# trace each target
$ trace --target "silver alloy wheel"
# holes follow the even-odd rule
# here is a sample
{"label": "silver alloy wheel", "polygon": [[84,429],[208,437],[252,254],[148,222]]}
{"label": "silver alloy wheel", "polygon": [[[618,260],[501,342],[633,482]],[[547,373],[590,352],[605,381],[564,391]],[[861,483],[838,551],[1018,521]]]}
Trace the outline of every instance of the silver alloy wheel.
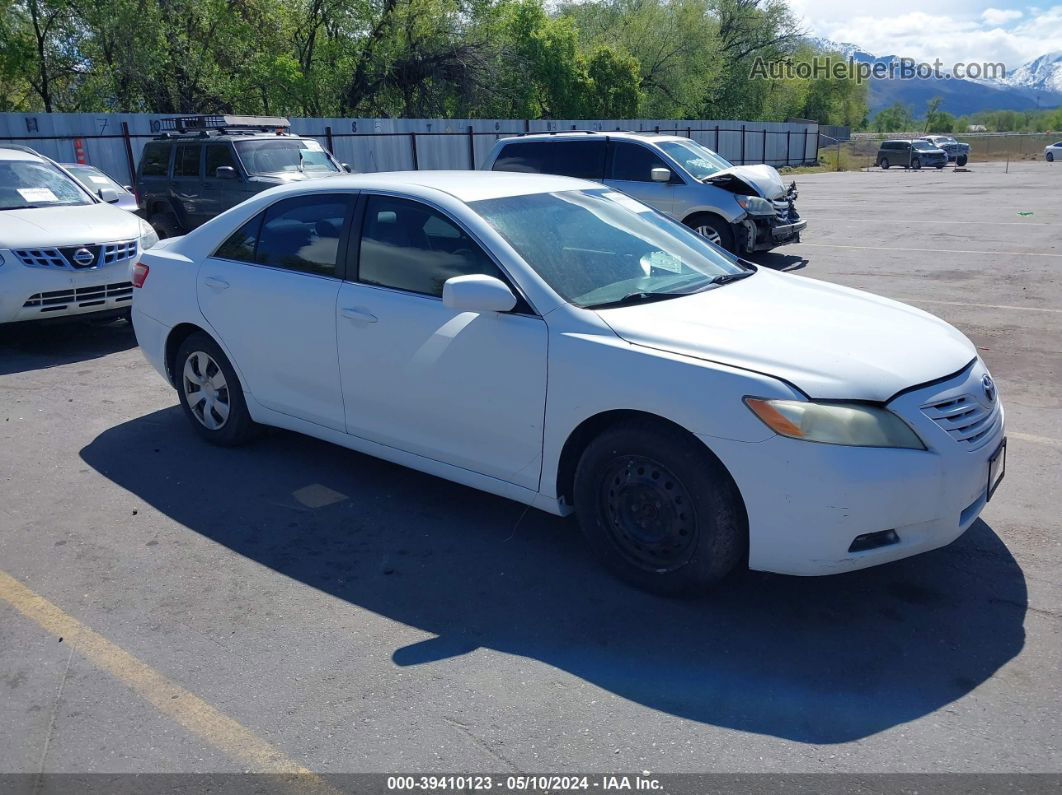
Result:
{"label": "silver alloy wheel", "polygon": [[700,225],[694,230],[699,234],[706,238],[711,242],[717,245],[721,245],[721,237],[717,230],[709,225]]}
{"label": "silver alloy wheel", "polygon": [[202,351],[195,351],[186,358],[183,371],[182,386],[190,411],[202,425],[211,430],[217,430],[224,426],[230,412],[229,392],[223,371],[210,355]]}

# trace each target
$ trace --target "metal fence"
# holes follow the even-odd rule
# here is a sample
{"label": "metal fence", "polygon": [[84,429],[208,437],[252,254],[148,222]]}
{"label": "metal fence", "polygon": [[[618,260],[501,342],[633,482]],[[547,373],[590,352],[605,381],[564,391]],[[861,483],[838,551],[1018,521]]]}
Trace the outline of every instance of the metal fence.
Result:
{"label": "metal fence", "polygon": [[[1045,147],[1062,139],[1062,133],[981,133],[951,134],[957,141],[970,145],[968,164],[997,164],[1006,169],[1008,163],[1018,161],[1043,160]],[[857,133],[850,140],[842,141],[824,139],[820,146],[819,160],[822,165],[831,170],[863,170],[876,168],[876,157],[882,140],[908,140],[921,137],[919,133],[900,133],[886,134]]]}
{"label": "metal fence", "polygon": [[[345,118],[291,118],[292,132],[317,139],[342,162],[349,163],[354,171],[365,172],[413,169],[476,169],[498,138],[527,133],[575,130],[656,132],[690,137],[737,164],[766,163],[781,167],[817,163],[819,142],[818,125],[810,122],[762,122],[723,120],[459,120]],[[60,162],[84,162],[98,167],[123,184],[132,184],[142,147],[160,132],[159,120],[166,116],[149,114],[46,114],[0,113],[0,141],[27,145]]]}

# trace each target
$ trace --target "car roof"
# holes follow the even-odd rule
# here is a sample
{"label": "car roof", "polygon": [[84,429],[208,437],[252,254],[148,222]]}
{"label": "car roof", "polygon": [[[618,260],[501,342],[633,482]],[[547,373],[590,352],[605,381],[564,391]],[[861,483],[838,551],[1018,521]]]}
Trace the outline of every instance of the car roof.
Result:
{"label": "car roof", "polygon": [[255,140],[266,139],[291,140],[305,140],[311,137],[293,133],[286,133],[279,135],[274,132],[258,131],[213,131],[206,133],[199,130],[191,130],[183,132],[167,132],[159,134],[152,139],[151,143],[194,142],[200,142],[205,143],[223,141]]}
{"label": "car roof", "polygon": [[568,140],[594,140],[607,137],[611,139],[641,141],[645,141],[657,143],[668,141],[688,141],[689,139],[683,136],[662,134],[651,132],[640,132],[619,130],[615,131],[601,130],[603,131],[560,131],[556,132],[524,134],[502,139],[506,143],[517,141]]}
{"label": "car roof", "polygon": [[21,149],[7,148],[0,144],[0,160],[25,161],[40,161],[45,158],[34,152]]}
{"label": "car roof", "polygon": [[407,190],[412,193],[423,194],[425,189],[444,192],[465,203],[486,199],[562,191],[603,188],[599,183],[562,176],[498,171],[447,170],[423,170],[344,175],[332,177],[325,180],[307,180],[274,190],[298,193],[321,189]]}

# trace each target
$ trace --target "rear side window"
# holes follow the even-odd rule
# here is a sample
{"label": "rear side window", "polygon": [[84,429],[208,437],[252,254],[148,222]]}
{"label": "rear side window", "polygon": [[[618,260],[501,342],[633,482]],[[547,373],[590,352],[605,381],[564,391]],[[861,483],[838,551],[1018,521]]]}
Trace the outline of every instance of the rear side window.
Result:
{"label": "rear side window", "polygon": [[559,140],[557,141],[517,142],[505,146],[491,170],[531,173],[545,173],[600,181],[603,177],[606,146],[604,140],[575,141]]}
{"label": "rear side window", "polygon": [[505,279],[497,267],[476,242],[444,215],[427,206],[415,201],[372,195],[367,202],[360,249],[358,279],[362,282],[441,298],[444,282],[455,275],[483,274]]}
{"label": "rear side window", "polygon": [[172,145],[165,143],[151,143],[145,144],[141,159],[141,176],[165,176],[168,170],[169,160]]}
{"label": "rear side window", "polygon": [[225,241],[217,250],[213,256],[217,257],[250,263],[255,262],[255,250],[264,213],[259,213]]}
{"label": "rear side window", "polygon": [[213,179],[216,175],[216,168],[224,166],[236,167],[235,159],[229,146],[224,144],[206,145],[205,170],[205,176]]}
{"label": "rear side window", "polygon": [[655,168],[671,168],[654,152],[648,148],[637,144],[621,142],[614,142],[613,147],[610,179],[646,182],[651,182],[651,170]]}
{"label": "rear side window", "polygon": [[255,260],[259,264],[325,276],[336,276],[342,233],[348,222],[354,198],[344,194],[323,194],[292,198],[276,203],[266,211],[257,243]]}
{"label": "rear side window", "polygon": [[177,151],[174,166],[174,177],[198,177],[200,174],[200,156],[202,147],[199,145],[182,145],[177,147]]}

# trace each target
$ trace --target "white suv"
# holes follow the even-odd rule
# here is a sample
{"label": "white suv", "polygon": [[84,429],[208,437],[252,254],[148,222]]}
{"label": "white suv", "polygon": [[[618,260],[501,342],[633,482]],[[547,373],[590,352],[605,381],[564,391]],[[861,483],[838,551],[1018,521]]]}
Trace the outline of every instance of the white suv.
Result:
{"label": "white suv", "polygon": [[27,148],[0,143],[0,324],[64,316],[106,313],[117,315],[128,313],[132,290],[128,269],[139,252],[158,241],[150,225],[133,214],[112,205],[111,191],[102,190],[100,198],[89,193],[55,162]]}

